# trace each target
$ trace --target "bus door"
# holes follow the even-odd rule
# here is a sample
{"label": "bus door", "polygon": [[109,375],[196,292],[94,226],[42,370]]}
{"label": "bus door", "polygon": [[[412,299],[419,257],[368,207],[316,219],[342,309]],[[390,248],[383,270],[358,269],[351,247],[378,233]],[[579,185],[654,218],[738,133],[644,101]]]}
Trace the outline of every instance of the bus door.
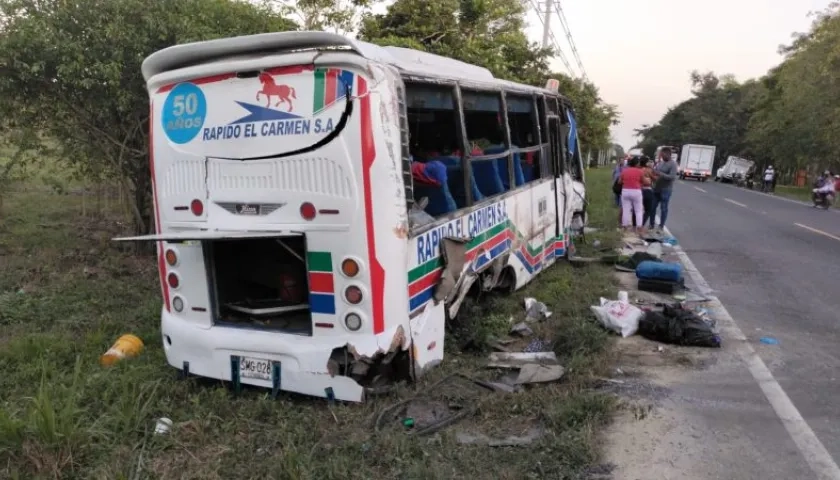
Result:
{"label": "bus door", "polygon": [[555,188],[557,226],[554,233],[556,240],[555,255],[562,256],[566,254],[566,244],[568,240],[565,236],[566,228],[571,223],[571,203],[566,195],[572,192],[572,182],[567,167],[562,139],[563,135],[562,123],[559,116],[550,114],[547,118],[549,149],[552,169],[554,176]]}

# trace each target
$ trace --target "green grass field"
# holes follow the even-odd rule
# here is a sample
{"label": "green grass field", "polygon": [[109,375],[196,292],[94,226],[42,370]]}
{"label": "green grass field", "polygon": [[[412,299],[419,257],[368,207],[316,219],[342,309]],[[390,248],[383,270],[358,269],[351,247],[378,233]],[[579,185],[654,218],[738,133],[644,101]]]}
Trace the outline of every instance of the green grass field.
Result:
{"label": "green grass field", "polygon": [[[610,338],[591,318],[587,307],[603,295],[615,295],[610,268],[597,266],[577,270],[564,263],[544,272],[533,285],[508,297],[486,297],[461,320],[470,325],[478,350],[457,351],[455,338],[449,338],[445,362],[420,383],[365,403],[329,405],[322,399],[283,394],[274,401],[265,390],[247,389],[237,396],[222,382],[177,379],[176,371],[166,364],[158,331],[160,296],[155,260],[122,250],[108,239],[128,229],[124,218],[114,215],[80,216],[82,197],[20,187],[8,195],[0,219],[0,407],[0,478],[128,479],[143,478],[209,479],[245,478],[312,479],[428,478],[561,479],[582,478],[586,467],[598,462],[598,429],[607,422],[616,399],[592,390],[592,377],[603,371],[610,361]],[[461,383],[431,390],[431,385],[455,372],[487,379],[494,373],[483,366],[486,353],[480,348],[489,335],[506,333],[509,316],[523,317],[522,298],[531,295],[546,303],[555,314],[538,331],[556,341],[554,348],[568,371],[563,381],[516,394],[484,393]],[[457,423],[429,436],[412,435],[397,419],[386,418],[385,427],[375,432],[374,421],[388,406],[421,394],[434,406],[471,413]],[[604,244],[616,240],[608,170],[587,171],[591,225],[605,227]],[[497,448],[458,444],[456,434],[462,430],[495,436],[520,435],[532,424],[544,426],[546,434],[530,446]],[[143,355],[108,368],[99,367],[98,358],[123,333],[135,333],[147,343]],[[153,434],[156,418],[169,416],[175,423],[169,435]]]}

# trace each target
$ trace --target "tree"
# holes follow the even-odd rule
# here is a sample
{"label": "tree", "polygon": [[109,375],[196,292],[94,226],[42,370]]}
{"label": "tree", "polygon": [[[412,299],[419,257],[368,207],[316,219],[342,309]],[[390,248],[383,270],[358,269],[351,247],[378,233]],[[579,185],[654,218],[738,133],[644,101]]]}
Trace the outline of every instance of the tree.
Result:
{"label": "tree", "polygon": [[283,16],[294,19],[302,30],[323,30],[343,34],[348,34],[354,32],[360,24],[363,17],[370,12],[371,7],[382,1],[380,0],[271,0],[270,5]]}
{"label": "tree", "polygon": [[730,75],[717,75],[711,72],[691,74],[692,97],[668,110],[657,124],[641,126],[636,132],[645,151],[650,153],[660,144],[707,143],[717,145],[721,160],[729,155],[739,155],[754,159],[760,164],[773,164],[783,175],[806,167],[814,173],[825,168],[840,170],[840,89],[835,73],[840,67],[840,4],[835,3],[816,16],[809,32],[795,34],[791,45],[779,47],[785,57],[782,63],[760,79],[739,83]]}
{"label": "tree", "polygon": [[560,91],[572,101],[577,115],[581,143],[595,148],[605,148],[610,144],[609,127],[617,122],[618,115],[616,107],[603,103],[596,87],[591,83],[549,71],[548,63],[552,52],[529,41],[525,32],[524,7],[518,2],[506,0],[396,0],[383,15],[367,15],[360,32],[360,38],[377,44],[407,47],[453,58],[489,69],[496,77],[543,87],[547,78],[556,78],[561,81]]}
{"label": "tree", "polygon": [[138,233],[146,233],[151,227],[149,201],[150,186],[148,166],[148,98],[139,65],[147,55],[171,45],[228,36],[294,29],[296,25],[267,7],[237,0],[77,0],[0,0],[0,18],[5,19],[0,28],[0,113],[17,133],[18,146],[28,148],[38,139],[48,138],[57,143],[57,156],[90,178],[106,178],[123,184],[132,195],[132,210]]}

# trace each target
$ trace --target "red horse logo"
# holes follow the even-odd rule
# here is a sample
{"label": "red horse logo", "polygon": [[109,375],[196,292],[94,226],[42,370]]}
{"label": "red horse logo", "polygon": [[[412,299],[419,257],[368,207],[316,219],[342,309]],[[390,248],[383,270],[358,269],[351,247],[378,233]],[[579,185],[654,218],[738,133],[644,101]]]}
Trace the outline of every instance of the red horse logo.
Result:
{"label": "red horse logo", "polygon": [[271,103],[271,97],[275,96],[279,98],[275,106],[280,106],[281,103],[289,102],[289,112],[293,111],[293,104],[292,99],[296,99],[295,90],[294,88],[287,85],[277,85],[275,82],[273,77],[267,72],[261,72],[258,77],[259,80],[262,85],[262,89],[257,92],[256,99],[259,101],[261,93],[262,94],[266,95],[267,99],[266,107],[269,107]]}

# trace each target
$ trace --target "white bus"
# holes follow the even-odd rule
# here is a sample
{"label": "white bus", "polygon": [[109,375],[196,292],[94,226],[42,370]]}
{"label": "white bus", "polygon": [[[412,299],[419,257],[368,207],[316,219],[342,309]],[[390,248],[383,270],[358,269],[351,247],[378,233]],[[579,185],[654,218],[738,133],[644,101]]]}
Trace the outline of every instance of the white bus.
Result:
{"label": "white bus", "polygon": [[521,287],[569,251],[569,225],[586,223],[584,181],[573,110],[552,80],[543,89],[496,79],[487,69],[410,49],[381,47],[325,32],[283,32],[179,45],[151,54],[141,66],[151,99],[151,165],[157,234],[118,240],[157,242],[163,301],[161,331],[167,363],[189,374],[263,387],[349,401],[363,401],[365,393],[396,380],[416,378],[444,358],[444,327],[470,289],[510,291]]}

